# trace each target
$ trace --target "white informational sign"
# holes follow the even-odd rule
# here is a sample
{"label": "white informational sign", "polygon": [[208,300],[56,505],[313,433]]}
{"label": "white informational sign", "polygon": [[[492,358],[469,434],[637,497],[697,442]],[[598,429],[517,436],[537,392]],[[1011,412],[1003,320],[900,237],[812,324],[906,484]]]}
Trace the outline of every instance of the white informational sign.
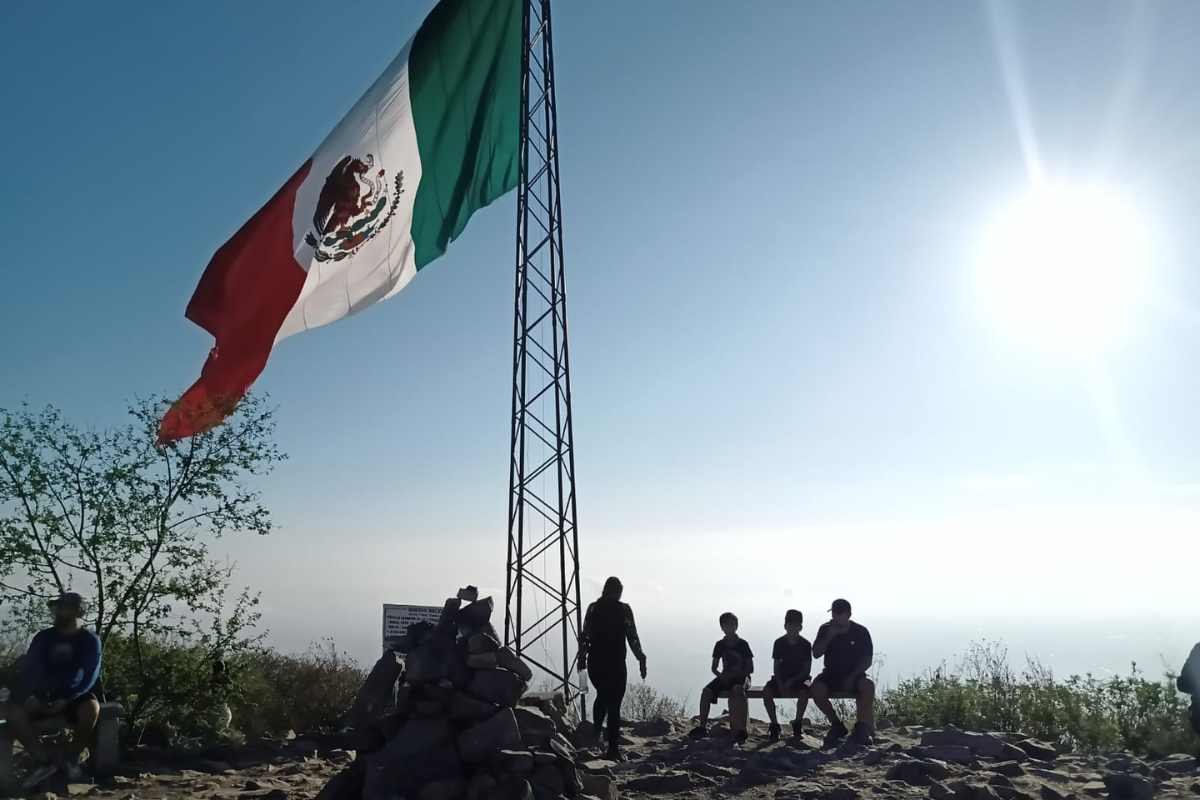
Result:
{"label": "white informational sign", "polygon": [[405,634],[412,623],[421,622],[437,623],[443,610],[442,606],[383,604],[383,646],[386,650],[390,642]]}

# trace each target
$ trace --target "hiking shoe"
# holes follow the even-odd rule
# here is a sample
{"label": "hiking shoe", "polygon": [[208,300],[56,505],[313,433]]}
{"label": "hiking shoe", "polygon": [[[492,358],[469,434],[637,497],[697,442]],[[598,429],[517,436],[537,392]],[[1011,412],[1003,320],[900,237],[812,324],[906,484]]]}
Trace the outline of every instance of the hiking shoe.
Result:
{"label": "hiking shoe", "polygon": [[793,721],[791,725],[793,732],[793,736],[798,738],[803,736],[803,725],[802,720],[798,720]]}
{"label": "hiking shoe", "polygon": [[774,742],[779,740],[781,733],[781,728],[779,724],[775,723],[771,723],[767,734],[768,741]]}
{"label": "hiking shoe", "polygon": [[841,721],[836,721],[830,728],[824,739],[824,743],[826,747],[832,746],[848,735],[849,731]]}
{"label": "hiking shoe", "polygon": [[871,746],[874,742],[872,734],[868,726],[863,723],[856,723],[853,727],[850,737],[851,741],[866,746]]}
{"label": "hiking shoe", "polygon": [[612,747],[607,750],[604,759],[618,763],[622,763],[626,761],[624,756],[617,747]]}
{"label": "hiking shoe", "polygon": [[36,787],[43,782],[57,773],[58,767],[52,763],[39,763],[27,776],[22,785],[25,790],[30,790]]}
{"label": "hiking shoe", "polygon": [[744,729],[737,732],[734,738],[735,744],[740,745],[746,743],[749,737],[747,730]]}
{"label": "hiking shoe", "polygon": [[702,739],[708,737],[708,732],[705,725],[698,725],[689,732],[688,736],[693,739]]}

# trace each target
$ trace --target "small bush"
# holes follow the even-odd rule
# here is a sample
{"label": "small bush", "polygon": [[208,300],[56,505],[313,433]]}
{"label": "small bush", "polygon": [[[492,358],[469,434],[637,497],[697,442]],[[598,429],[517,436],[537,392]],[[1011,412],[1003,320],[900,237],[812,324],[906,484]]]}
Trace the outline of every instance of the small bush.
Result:
{"label": "small bush", "polygon": [[1148,680],[1134,664],[1128,677],[1103,678],[1073,676],[1057,682],[1050,669],[1031,658],[1020,675],[1009,666],[1007,649],[1001,643],[973,643],[960,663],[931,670],[882,693],[880,710],[898,725],[936,726],[951,725],[965,729],[1021,732],[1069,749],[1089,752],[1122,749],[1143,753],[1194,752],[1200,743],[1187,721],[1187,698],[1176,691],[1172,674],[1157,681]]}
{"label": "small bush", "polygon": [[327,639],[310,647],[303,655],[286,655],[270,649],[260,649],[246,654],[229,665],[231,681],[239,687],[239,698],[230,704],[233,710],[233,725],[247,735],[279,735],[290,731],[305,732],[334,726],[348,708],[366,676],[364,669],[353,658],[338,650],[332,641]]}
{"label": "small bush", "polygon": [[643,682],[628,684],[621,708],[621,716],[623,720],[636,721],[653,720],[661,718],[690,716],[688,710],[690,703],[687,697],[681,699],[671,698],[661,693],[648,684]]}

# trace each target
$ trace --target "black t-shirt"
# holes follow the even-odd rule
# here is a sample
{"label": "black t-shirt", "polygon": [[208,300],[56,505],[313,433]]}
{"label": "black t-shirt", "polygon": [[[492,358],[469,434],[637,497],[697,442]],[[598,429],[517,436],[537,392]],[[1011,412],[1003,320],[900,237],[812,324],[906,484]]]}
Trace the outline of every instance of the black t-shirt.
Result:
{"label": "black t-shirt", "polygon": [[781,636],[774,643],[772,654],[772,658],[781,661],[777,677],[781,680],[791,680],[797,677],[801,677],[807,679],[810,675],[812,653],[810,642],[802,636],[794,643],[789,642],[786,636]]}
{"label": "black t-shirt", "polygon": [[[848,675],[857,668],[859,664],[869,656],[873,655],[873,645],[868,629],[852,621],[847,630],[839,634],[827,644],[824,657],[824,670],[830,674]],[[826,635],[831,623],[824,623],[818,632],[817,641],[821,641]]]}
{"label": "black t-shirt", "polygon": [[749,675],[749,661],[753,658],[753,654],[748,643],[739,637],[732,644],[724,638],[718,640],[713,651],[713,658],[721,660],[723,672],[735,675]]}

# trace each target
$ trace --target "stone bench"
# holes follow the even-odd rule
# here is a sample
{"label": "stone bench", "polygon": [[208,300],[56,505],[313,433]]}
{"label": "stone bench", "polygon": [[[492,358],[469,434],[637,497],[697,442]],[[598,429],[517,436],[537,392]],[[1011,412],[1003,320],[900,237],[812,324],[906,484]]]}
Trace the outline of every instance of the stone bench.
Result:
{"label": "stone bench", "polygon": [[[752,686],[747,689],[746,694],[747,699],[762,699],[764,696],[764,686]],[[829,696],[832,699],[836,699],[849,700],[855,697],[852,693],[846,692],[831,692]],[[798,699],[798,694],[794,692],[777,695],[776,699]],[[721,699],[728,699],[731,692],[723,691],[716,696]]]}
{"label": "stone bench", "polygon": [[[119,749],[119,724],[124,709],[117,703],[110,702],[100,704],[100,713],[90,750],[93,770],[97,777],[104,777],[113,771],[118,761]],[[14,795],[17,788],[14,770],[13,747],[14,743],[9,727],[5,721],[0,720],[0,797]],[[70,728],[70,723],[61,715],[36,721],[36,730],[39,736],[53,735]]]}

